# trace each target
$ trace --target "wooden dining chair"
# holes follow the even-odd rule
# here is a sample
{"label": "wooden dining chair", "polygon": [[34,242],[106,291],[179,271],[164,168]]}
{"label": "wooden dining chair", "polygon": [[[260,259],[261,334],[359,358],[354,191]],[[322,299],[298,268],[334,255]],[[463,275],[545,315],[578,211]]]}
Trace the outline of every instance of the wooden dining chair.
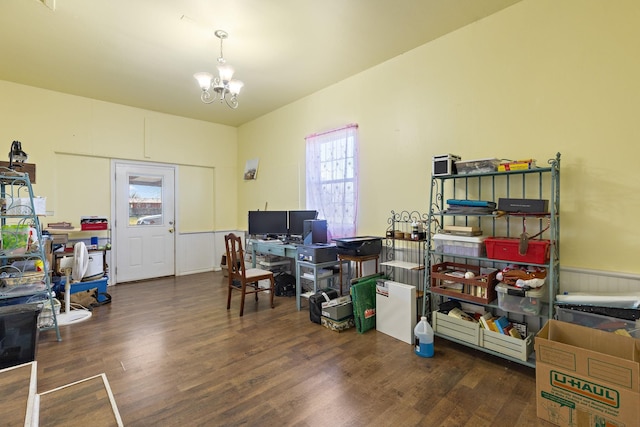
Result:
{"label": "wooden dining chair", "polygon": [[[255,300],[258,301],[258,292],[269,291],[271,308],[274,308],[275,280],[272,271],[255,268],[246,268],[244,258],[244,252],[242,246],[242,238],[232,233],[225,235],[225,241],[228,270],[228,290],[227,309],[230,309],[232,291],[241,291],[240,317],[243,315],[246,294],[255,294]],[[264,289],[258,285],[261,280],[270,280],[270,287]]]}

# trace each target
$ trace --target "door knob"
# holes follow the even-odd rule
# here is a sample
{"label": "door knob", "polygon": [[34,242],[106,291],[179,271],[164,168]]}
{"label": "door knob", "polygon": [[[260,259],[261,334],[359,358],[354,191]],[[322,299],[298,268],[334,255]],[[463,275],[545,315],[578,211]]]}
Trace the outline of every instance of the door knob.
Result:
{"label": "door knob", "polygon": [[169,228],[169,233],[173,233],[174,231],[174,230],[172,227],[170,230]]}

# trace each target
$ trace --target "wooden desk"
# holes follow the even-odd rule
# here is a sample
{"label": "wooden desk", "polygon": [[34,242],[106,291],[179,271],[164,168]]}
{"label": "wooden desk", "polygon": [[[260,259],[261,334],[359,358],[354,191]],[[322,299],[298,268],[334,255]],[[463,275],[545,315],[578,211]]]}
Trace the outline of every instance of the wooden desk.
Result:
{"label": "wooden desk", "polygon": [[338,259],[340,262],[340,294],[343,295],[343,283],[342,266],[344,261],[355,262],[355,274],[353,278],[349,275],[348,279],[350,280],[356,278],[362,277],[362,263],[368,261],[375,260],[375,272],[373,273],[378,273],[379,261],[379,254],[365,255],[360,256],[352,255],[338,254]]}

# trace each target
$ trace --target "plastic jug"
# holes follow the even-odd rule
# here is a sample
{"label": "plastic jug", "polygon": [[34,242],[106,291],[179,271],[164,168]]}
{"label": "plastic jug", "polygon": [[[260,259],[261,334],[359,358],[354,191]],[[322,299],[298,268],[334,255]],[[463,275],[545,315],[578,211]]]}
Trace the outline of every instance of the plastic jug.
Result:
{"label": "plastic jug", "polygon": [[432,328],[428,322],[426,317],[422,315],[420,322],[418,322],[414,329],[415,343],[415,352],[418,356],[425,357],[433,357],[434,353],[434,333]]}

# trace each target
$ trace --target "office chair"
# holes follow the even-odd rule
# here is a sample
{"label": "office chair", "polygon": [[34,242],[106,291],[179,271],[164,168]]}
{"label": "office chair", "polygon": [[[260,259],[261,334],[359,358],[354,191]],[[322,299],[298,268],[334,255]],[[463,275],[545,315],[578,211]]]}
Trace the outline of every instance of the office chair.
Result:
{"label": "office chair", "polygon": [[[230,232],[225,238],[226,253],[228,262],[228,290],[227,309],[230,309],[232,291],[236,290],[241,292],[241,297],[240,316],[243,316],[245,297],[246,294],[255,294],[255,300],[258,301],[258,292],[269,291],[271,308],[274,308],[275,281],[273,272],[266,270],[255,268],[246,268],[244,258],[244,252],[242,246],[242,238]],[[270,288],[260,288],[258,282],[261,280],[270,280]]]}

